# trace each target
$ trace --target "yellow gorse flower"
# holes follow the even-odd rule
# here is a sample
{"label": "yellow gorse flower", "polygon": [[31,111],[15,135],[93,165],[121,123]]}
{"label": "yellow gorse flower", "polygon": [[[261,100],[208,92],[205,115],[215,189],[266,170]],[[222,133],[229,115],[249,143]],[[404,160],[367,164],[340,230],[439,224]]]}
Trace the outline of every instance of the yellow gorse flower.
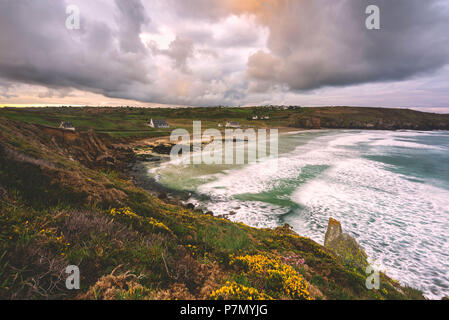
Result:
{"label": "yellow gorse flower", "polygon": [[130,208],[128,207],[124,207],[126,208],[122,208],[118,209],[114,208],[109,211],[109,214],[115,217],[126,217],[141,224],[146,224],[150,226],[154,229],[157,229],[165,231],[171,234],[173,234],[173,232],[163,223],[151,217],[144,217],[137,214]]}
{"label": "yellow gorse flower", "polygon": [[131,208],[127,207],[119,209],[116,209],[114,208],[110,210],[110,214],[113,216],[123,216],[134,217],[134,218],[139,216],[134,212],[133,212]]}
{"label": "yellow gorse flower", "polygon": [[244,286],[235,282],[232,283],[228,281],[224,286],[217,290],[211,293],[210,298],[214,300],[272,300],[272,298],[264,293],[260,293],[257,289]]}
{"label": "yellow gorse flower", "polygon": [[279,285],[282,289],[284,295],[294,299],[306,300],[310,300],[310,294],[308,290],[308,285],[304,278],[291,266],[284,263],[278,258],[271,258],[261,255],[245,256],[239,256],[231,259],[231,265],[238,265],[243,267],[246,273],[264,281],[267,281],[273,283],[279,282]]}

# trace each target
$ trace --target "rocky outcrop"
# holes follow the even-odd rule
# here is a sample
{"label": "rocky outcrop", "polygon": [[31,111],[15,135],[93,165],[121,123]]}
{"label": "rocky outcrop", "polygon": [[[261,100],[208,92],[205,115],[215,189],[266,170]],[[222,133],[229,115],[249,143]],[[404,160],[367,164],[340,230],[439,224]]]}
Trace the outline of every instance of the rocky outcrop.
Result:
{"label": "rocky outcrop", "polygon": [[[0,170],[1,175],[0,183],[4,189],[20,189],[22,198],[29,203],[51,205],[50,201],[73,201],[79,203],[119,203],[128,196],[122,191],[112,187],[109,179],[106,174],[100,175],[93,179],[90,172],[77,164],[77,162],[92,170],[108,172],[108,170],[121,171],[135,155],[132,149],[113,143],[105,137],[98,135],[93,132],[65,132],[58,129],[0,119]],[[40,190],[45,189],[45,193]]]}
{"label": "rocky outcrop", "polygon": [[327,231],[325,237],[324,246],[328,248],[334,252],[346,265],[352,265],[364,268],[368,265],[367,259],[367,255],[361,246],[357,242],[354,238],[347,234],[343,233],[343,231],[340,222],[330,217]]}
{"label": "rocky outcrop", "polygon": [[125,146],[113,144],[105,137],[97,134],[92,131],[87,132],[83,132],[78,135],[78,139],[71,141],[64,141],[63,146],[73,157],[88,167],[93,168],[108,168],[121,169],[134,158],[134,153],[131,148]]}
{"label": "rocky outcrop", "polygon": [[61,151],[90,168],[95,169],[107,168],[112,169],[121,169],[135,157],[134,153],[131,148],[118,144],[113,144],[106,136],[98,134],[93,131],[76,132],[72,132],[50,127],[34,125],[29,125],[29,130],[40,130],[35,134],[42,136],[42,133],[49,138],[49,142],[51,141],[51,147]]}

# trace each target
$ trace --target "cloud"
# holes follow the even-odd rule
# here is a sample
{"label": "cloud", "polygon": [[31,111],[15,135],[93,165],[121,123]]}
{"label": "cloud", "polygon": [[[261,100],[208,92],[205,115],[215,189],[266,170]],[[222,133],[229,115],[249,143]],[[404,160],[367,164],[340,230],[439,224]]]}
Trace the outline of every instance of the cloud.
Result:
{"label": "cloud", "polygon": [[140,0],[114,0],[119,12],[117,19],[119,22],[119,38],[121,50],[124,52],[130,52],[135,53],[144,51],[145,49],[141,41],[139,36],[142,30],[142,26],[150,22],[150,19],[146,13],[145,9]]}
{"label": "cloud", "polygon": [[[124,1],[90,0],[21,0],[0,2],[0,92],[4,98],[13,98],[18,84],[45,87],[45,91],[37,90],[36,99],[61,97],[61,101],[69,101],[71,90],[114,99],[127,99],[145,102],[197,105],[279,103],[301,103],[307,98],[311,101],[329,101],[316,97],[327,93],[336,100],[367,104],[374,101],[371,94],[366,93],[366,101],[359,94],[361,86],[379,90],[373,95],[381,96],[390,83],[405,83],[411,87],[413,79],[429,79],[420,93],[413,87],[414,100],[406,98],[407,87],[403,86],[395,99],[390,95],[390,104],[416,102],[419,93],[423,100],[438,90],[438,108],[446,96],[433,83],[446,77],[448,72],[435,76],[448,63],[449,51],[449,7],[444,0],[346,0],[342,1],[324,0],[131,0]],[[365,9],[368,4],[378,5],[381,10],[381,31],[370,31],[365,28]],[[69,30],[65,28],[66,4],[77,4],[81,10],[81,30]]]}
{"label": "cloud", "polygon": [[173,59],[174,63],[174,67],[179,69],[185,72],[188,72],[187,59],[193,57],[194,49],[194,44],[192,40],[188,38],[177,36],[175,40],[170,43],[168,49],[159,49],[156,44],[152,43],[151,44],[152,49],[154,54],[160,54],[165,55]]}
{"label": "cloud", "polygon": [[[449,43],[448,38],[449,23],[447,11],[442,10],[441,1],[400,0],[392,1],[387,0],[367,1],[354,0],[344,1],[332,1],[324,0],[308,1],[304,0],[290,1],[278,1],[275,11],[267,15],[264,11],[261,20],[271,29],[268,44],[269,51],[256,53],[248,59],[248,75],[253,81],[286,85],[293,90],[307,90],[330,86],[345,86],[370,82],[402,80],[424,73],[434,71],[448,63]],[[365,9],[368,4],[377,4],[381,10],[381,30],[375,31],[365,29]]]}
{"label": "cloud", "polygon": [[[0,2],[0,71],[0,75],[10,80],[30,84],[44,85],[53,88],[71,87],[111,96],[127,91],[132,92],[134,84],[151,83],[147,67],[152,61],[146,60],[142,63],[143,54],[135,43],[134,26],[120,27],[118,32],[111,26],[99,21],[82,19],[82,30],[71,31],[65,28],[65,20],[67,16],[63,1],[41,0],[37,1],[23,0]],[[132,20],[134,11],[122,7],[117,18],[124,20]],[[122,39],[117,46],[116,39]],[[128,13],[132,17],[124,18]],[[124,38],[131,39],[125,43]],[[128,30],[131,34],[124,34]]]}

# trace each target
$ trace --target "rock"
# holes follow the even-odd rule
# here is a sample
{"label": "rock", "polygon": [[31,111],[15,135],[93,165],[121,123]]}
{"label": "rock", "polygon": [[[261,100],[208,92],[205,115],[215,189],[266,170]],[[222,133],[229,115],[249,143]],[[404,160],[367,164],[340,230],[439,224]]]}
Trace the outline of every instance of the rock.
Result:
{"label": "rock", "polygon": [[208,211],[204,214],[211,216],[214,216],[214,213],[212,211]]}
{"label": "rock", "polygon": [[286,223],[282,226],[280,226],[274,229],[274,230],[277,234],[288,235],[297,235],[297,234],[290,225]]}
{"label": "rock", "polygon": [[136,160],[143,162],[156,162],[161,161],[161,157],[155,156],[151,154],[140,154],[136,156]]}
{"label": "rock", "polygon": [[368,264],[367,259],[367,255],[361,246],[357,243],[355,239],[349,235],[344,233],[343,232],[340,222],[330,217],[327,231],[325,237],[324,246],[332,250],[345,264],[354,265],[365,269]]}
{"label": "rock", "polygon": [[336,241],[343,233],[342,228],[340,222],[332,218],[329,219],[329,220],[327,232],[326,232],[324,245],[327,247],[332,243]]}
{"label": "rock", "polygon": [[188,203],[186,206],[186,208],[190,210],[194,210],[195,209],[195,205],[191,203]]}
{"label": "rock", "polygon": [[152,151],[155,153],[166,155],[168,155],[170,154],[172,149],[174,145],[175,144],[160,144],[154,147],[153,147]]}
{"label": "rock", "polygon": [[230,211],[229,214],[231,216],[238,214],[234,211]]}

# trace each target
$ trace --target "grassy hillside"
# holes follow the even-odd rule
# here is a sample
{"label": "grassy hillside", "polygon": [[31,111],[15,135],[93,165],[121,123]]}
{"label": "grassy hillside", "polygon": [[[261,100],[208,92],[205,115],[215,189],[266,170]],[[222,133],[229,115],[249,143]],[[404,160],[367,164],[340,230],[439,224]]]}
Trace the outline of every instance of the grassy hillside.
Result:
{"label": "grassy hillside", "polygon": [[[261,127],[332,128],[381,129],[417,129],[421,130],[444,129],[449,130],[449,115],[426,113],[404,109],[362,108],[335,107],[280,109],[273,107],[247,108],[222,108],[218,107],[208,108],[161,109],[127,108],[90,108],[67,107],[63,108],[6,108],[0,109],[0,116],[13,120],[53,127],[57,127],[61,121],[71,121],[77,129],[82,131],[93,130],[98,133],[103,133],[115,138],[144,138],[170,135],[170,130],[154,130],[145,125],[148,120],[152,118],[166,119],[172,128],[191,128],[193,120],[201,120],[203,128],[216,128],[218,124],[227,121],[236,121],[245,126]],[[270,120],[252,120],[253,115],[268,116]]]}
{"label": "grassy hillside", "polygon": [[[165,203],[133,185],[123,170],[126,163],[132,160],[132,152],[108,136],[90,132],[61,135],[36,124],[53,125],[61,118],[72,121],[79,127],[87,128],[92,125],[98,131],[129,129],[154,112],[162,118],[164,110],[148,111],[128,110],[126,116],[118,117],[119,112],[111,110],[103,115],[89,110],[63,109],[53,113],[49,110],[27,111],[6,110],[0,118],[0,299],[299,299],[421,299],[422,295],[416,290],[404,287],[382,274],[380,290],[367,290],[365,284],[366,274],[362,268],[346,260],[342,261],[333,252],[309,239],[297,235],[287,226],[274,229],[257,229]],[[79,265],[81,276],[81,291],[68,291],[65,287],[65,268],[69,265]],[[248,110],[228,111],[227,117],[236,116]]]}
{"label": "grassy hillside", "polygon": [[363,129],[385,129],[389,130],[404,129],[431,130],[440,129],[445,130],[449,130],[449,114],[439,114],[427,113],[406,109],[367,108],[345,107],[325,107],[323,108],[305,108],[298,114],[293,116],[290,120],[294,121],[290,125],[297,127],[308,128],[336,128]]}

